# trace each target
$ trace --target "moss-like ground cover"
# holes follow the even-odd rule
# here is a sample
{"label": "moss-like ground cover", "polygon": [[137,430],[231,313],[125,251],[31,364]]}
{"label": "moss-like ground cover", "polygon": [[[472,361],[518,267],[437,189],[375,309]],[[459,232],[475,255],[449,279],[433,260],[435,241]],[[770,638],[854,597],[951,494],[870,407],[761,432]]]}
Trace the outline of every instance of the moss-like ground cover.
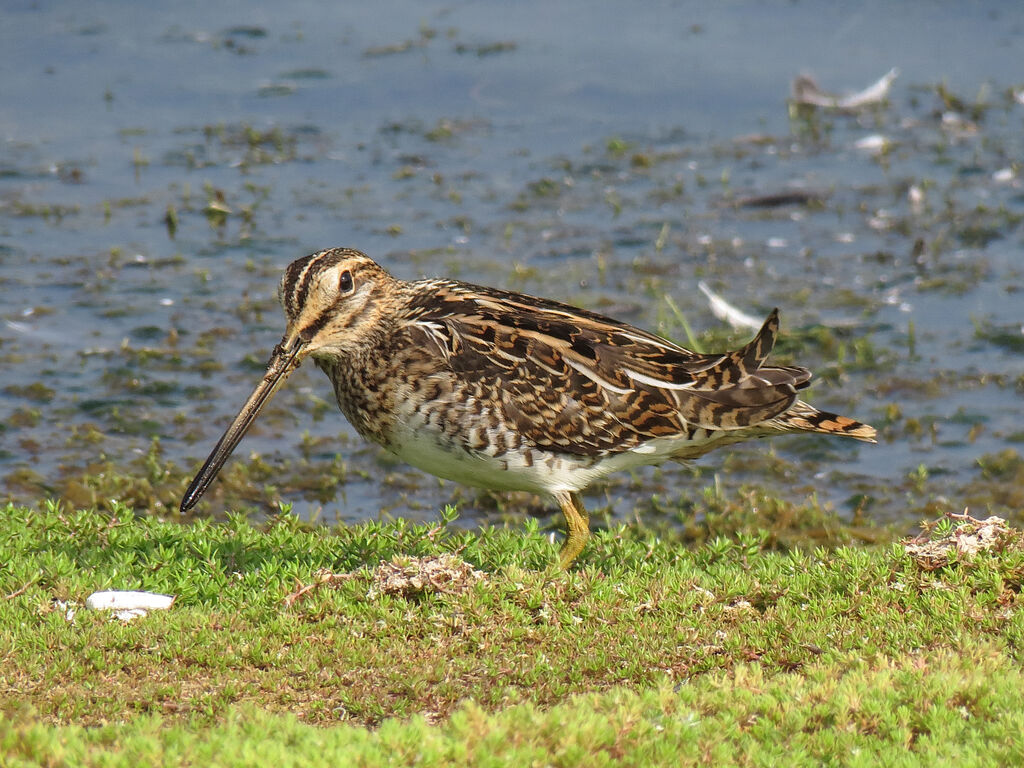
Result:
{"label": "moss-like ground cover", "polygon": [[[914,560],[899,543],[802,549],[753,532],[712,537],[697,546],[630,529],[600,532],[571,574],[544,571],[557,546],[537,528],[469,531],[443,525],[370,524],[333,530],[306,528],[286,514],[258,528],[237,517],[224,524],[163,522],[119,509],[114,515],[8,505],[0,517],[0,765],[318,765],[637,765],[702,764],[788,765],[1017,764],[1024,758],[1020,596],[1024,558],[1018,535],[1010,533],[995,550],[946,562]],[[392,593],[373,581],[380,562],[409,563],[447,551],[483,573],[464,590],[423,587]],[[144,589],[178,596],[174,607],[126,624],[80,605],[98,589]]]}

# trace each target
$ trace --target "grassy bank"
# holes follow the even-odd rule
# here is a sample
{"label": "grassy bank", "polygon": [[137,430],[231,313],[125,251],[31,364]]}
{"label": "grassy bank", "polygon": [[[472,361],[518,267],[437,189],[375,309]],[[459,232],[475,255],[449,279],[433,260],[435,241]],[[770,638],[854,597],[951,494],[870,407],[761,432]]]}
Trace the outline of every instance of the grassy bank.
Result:
{"label": "grassy bank", "polygon": [[[46,505],[0,509],[0,752],[11,765],[250,764],[256,759],[282,765],[349,764],[661,764],[677,753],[694,763],[787,764],[912,764],[957,759],[969,764],[1020,762],[1024,707],[1020,666],[1024,624],[1018,609],[1024,562],[1018,535],[1005,533],[992,551],[949,557],[948,550],[910,555],[900,543],[808,549],[779,545],[779,535],[748,531],[690,546],[625,529],[600,533],[577,571],[558,575],[540,570],[557,546],[536,528],[466,532],[446,525],[370,524],[331,531],[306,529],[288,515],[257,527],[242,521],[180,525],[131,515],[65,511]],[[86,596],[98,589],[144,589],[178,596],[173,608],[125,624],[81,607]],[[948,522],[933,532],[937,540],[950,535]]]}

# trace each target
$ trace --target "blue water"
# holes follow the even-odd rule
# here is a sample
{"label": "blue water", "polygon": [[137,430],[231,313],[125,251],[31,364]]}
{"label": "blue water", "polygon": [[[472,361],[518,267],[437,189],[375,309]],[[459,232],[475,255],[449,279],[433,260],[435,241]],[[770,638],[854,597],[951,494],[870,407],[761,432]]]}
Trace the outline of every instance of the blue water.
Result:
{"label": "blue water", "polygon": [[[842,509],[845,498],[868,487],[879,519],[903,519],[931,499],[956,508],[977,473],[977,457],[1018,445],[1024,354],[977,337],[978,323],[1013,331],[1023,323],[1020,216],[1024,209],[1019,177],[1024,109],[1007,94],[1024,82],[1024,11],[1009,3],[868,3],[853,10],[841,3],[290,3],[12,3],[0,10],[0,377],[0,478],[28,468],[49,479],[86,467],[98,451],[129,464],[159,435],[166,460],[189,467],[204,456],[259,376],[256,366],[280,337],[284,321],[272,302],[281,268],[298,256],[329,245],[359,246],[404,278],[446,274],[573,301],[682,338],[662,297],[670,295],[697,331],[719,326],[695,285],[699,278],[754,315],[781,306],[785,328],[849,325],[844,341],[867,338],[884,353],[882,365],[829,376],[837,349],[810,349],[801,355],[823,375],[814,402],[880,423],[892,405],[937,430],[922,439],[894,429],[878,448],[779,441],[773,451],[806,467],[795,482],[756,471],[735,477],[800,496],[813,490]],[[327,382],[317,372],[303,372],[243,447],[281,461],[295,456],[301,435],[328,436],[356,472],[321,516],[354,521],[380,512],[422,517],[456,497],[473,520],[474,496],[382,461],[333,411],[314,420],[314,403],[331,398]],[[815,136],[790,121],[786,101],[793,76],[808,71],[831,91],[858,90],[892,67],[901,69],[888,107],[856,117],[826,116]],[[668,471],[599,494],[616,516],[627,517],[652,486],[667,496],[700,492],[690,473]],[[795,187],[825,192],[822,209],[747,210],[727,205],[731,196]],[[106,436],[101,446],[86,448],[68,435],[88,422]],[[218,192],[231,212],[222,227],[213,226],[203,210]],[[854,144],[875,132],[894,141],[881,159]],[[924,463],[935,480],[921,492],[909,490],[906,478]],[[55,391],[50,401],[33,401],[17,388],[39,381]],[[935,94],[940,82],[965,103],[959,112]],[[712,456],[701,462],[730,480],[727,458]],[[182,359],[139,352],[169,348],[173,328]],[[47,491],[14,485],[8,495],[33,500]],[[995,231],[985,243],[963,234],[974,225]],[[925,191],[920,211],[906,200],[912,184]],[[164,221],[169,205],[179,217],[173,240]],[[550,198],[531,194],[539,181],[558,189]],[[318,513],[320,504],[296,499],[303,514]],[[913,259],[916,239],[925,242],[925,260]],[[221,361],[219,370],[199,370],[199,360]],[[194,344],[217,328],[200,355]],[[246,132],[265,134],[252,150]]]}

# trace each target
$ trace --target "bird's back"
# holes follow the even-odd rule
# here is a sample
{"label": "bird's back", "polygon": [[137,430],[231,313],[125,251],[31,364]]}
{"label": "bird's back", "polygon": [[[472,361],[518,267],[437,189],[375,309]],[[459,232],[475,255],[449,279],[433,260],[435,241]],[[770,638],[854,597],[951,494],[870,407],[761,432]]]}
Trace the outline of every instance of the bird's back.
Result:
{"label": "bird's back", "polygon": [[[430,280],[409,284],[401,322],[396,325],[394,351],[397,362],[386,375],[393,389],[395,419],[385,443],[403,458],[434,473],[471,483],[478,462],[495,463],[499,474],[513,467],[531,475],[542,475],[554,463],[582,473],[699,455],[714,447],[755,436],[795,430],[829,432],[871,441],[875,431],[857,422],[830,414],[822,415],[796,397],[812,377],[807,368],[766,366],[778,329],[778,314],[773,312],[755,338],[740,350],[719,354],[699,354],[624,323],[553,301],[447,280]],[[469,469],[460,462],[455,473],[439,471],[434,450],[468,456]]]}

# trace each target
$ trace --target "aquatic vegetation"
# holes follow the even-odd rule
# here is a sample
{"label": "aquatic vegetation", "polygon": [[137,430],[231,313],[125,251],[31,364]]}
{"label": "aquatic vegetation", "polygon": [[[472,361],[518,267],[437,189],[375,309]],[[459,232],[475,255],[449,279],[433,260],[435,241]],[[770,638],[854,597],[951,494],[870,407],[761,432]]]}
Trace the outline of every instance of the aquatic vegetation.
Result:
{"label": "aquatic vegetation", "polygon": [[[243,116],[208,100],[176,105],[172,120],[143,109],[89,137],[92,149],[79,151],[75,137],[22,137],[6,145],[0,164],[1,289],[8,300],[0,320],[0,363],[4,365],[1,474],[8,497],[28,501],[75,478],[72,495],[85,501],[126,493],[130,471],[147,479],[139,504],[166,504],[175,481],[225,416],[219,405],[266,360],[279,326],[276,284],[282,265],[301,252],[343,239],[375,252],[402,277],[442,274],[570,301],[707,350],[737,343],[741,336],[715,318],[698,282],[751,316],[782,309],[779,363],[798,360],[816,370],[815,403],[886,421],[879,451],[836,455],[816,445],[779,444],[760,467],[746,455],[702,459],[701,474],[674,467],[608,486],[601,500],[611,520],[623,520],[658,497],[699,499],[716,473],[727,494],[757,484],[769,495],[798,502],[813,485],[824,503],[850,515],[868,497],[873,515],[910,524],[920,508],[957,506],[965,494],[1000,509],[1016,497],[984,494],[975,461],[1019,444],[1021,338],[1013,304],[1024,283],[1014,250],[1022,218],[1018,138],[1012,128],[1021,106],[1017,86],[887,80],[885,100],[855,114],[833,109],[786,111],[781,91],[768,113],[734,114],[707,132],[680,105],[641,99],[614,111],[558,117],[506,111],[510,71],[543,96],[547,75],[529,79],[550,51],[535,47],[532,29],[485,35],[433,17],[383,28],[379,38],[345,37],[330,62],[295,60],[323,32],[245,23],[207,30],[169,27],[145,56],[171,52],[183,73],[184,92],[209,97],[203,73],[218,72],[236,87],[232,103],[257,105]],[[324,407],[331,394],[310,378],[249,447],[278,469],[300,453],[303,430],[321,447],[307,484],[241,478],[228,503],[249,501],[264,513],[276,499],[295,502],[302,513],[358,518],[387,509],[417,515],[457,498],[470,502],[463,514],[492,515],[484,500],[434,483],[346,442],[345,426]],[[558,95],[578,108],[624,97],[577,84]],[[171,476],[155,482],[134,462],[149,454],[155,436]],[[452,90],[425,104],[414,83],[445,70]],[[224,54],[265,65],[266,78],[236,82]],[[396,105],[368,85],[380,76],[404,94]],[[348,470],[339,495],[329,498],[336,453]],[[121,86],[109,86],[102,103],[114,111],[127,103]],[[840,92],[866,85],[823,79],[823,86]],[[267,449],[289,433],[295,451]],[[525,499],[501,513],[521,514],[531,506]]]}

